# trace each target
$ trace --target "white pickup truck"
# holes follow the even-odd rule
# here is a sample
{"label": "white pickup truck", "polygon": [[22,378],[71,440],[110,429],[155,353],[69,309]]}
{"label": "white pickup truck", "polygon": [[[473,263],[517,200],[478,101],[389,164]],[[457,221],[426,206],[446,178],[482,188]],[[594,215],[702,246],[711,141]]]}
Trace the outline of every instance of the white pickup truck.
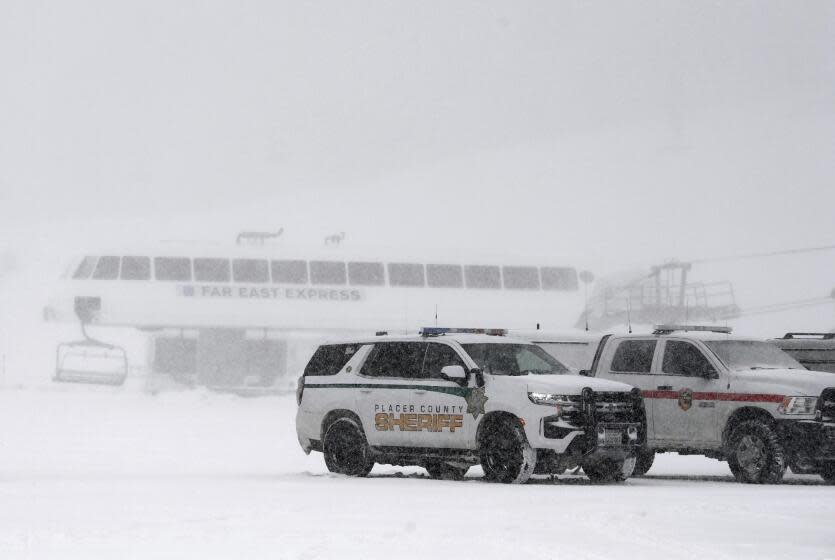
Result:
{"label": "white pickup truck", "polygon": [[[646,446],[639,454],[634,475],[648,472],[656,452],[677,452],[683,454],[699,454],[727,461],[736,480],[749,483],[775,483],[780,481],[789,465],[794,473],[819,474],[828,482],[835,483],[835,374],[808,370],[793,358],[769,342],[731,335],[728,327],[658,326],[651,335],[605,335],[600,340],[590,366],[579,374],[620,381],[639,388],[646,404],[647,430]],[[553,354],[559,346],[542,345]]]}

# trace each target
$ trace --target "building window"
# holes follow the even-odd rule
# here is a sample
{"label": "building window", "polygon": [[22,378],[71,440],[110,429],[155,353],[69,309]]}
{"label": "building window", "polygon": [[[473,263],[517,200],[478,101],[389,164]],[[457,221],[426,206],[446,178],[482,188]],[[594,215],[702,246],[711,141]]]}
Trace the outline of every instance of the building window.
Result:
{"label": "building window", "polygon": [[88,279],[95,267],[98,257],[92,256],[85,256],[81,263],[78,266],[76,270],[73,275],[73,279]]}
{"label": "building window", "polygon": [[264,260],[250,259],[235,259],[233,262],[233,276],[235,282],[264,283],[269,282],[269,266],[268,261]]}
{"label": "building window", "polygon": [[120,278],[124,280],[150,280],[150,257],[126,256],[122,258]]}
{"label": "building window", "polygon": [[225,259],[209,258],[194,258],[194,273],[196,281],[213,282],[229,282],[231,277],[229,260]]}
{"label": "building window", "polygon": [[155,279],[161,281],[191,281],[191,263],[189,258],[179,257],[158,257],[154,259]]}
{"label": "building window", "polygon": [[93,279],[105,279],[110,280],[118,278],[119,273],[120,257],[114,256],[101,256],[99,259],[94,270],[93,275]]}
{"label": "building window", "polygon": [[578,289],[578,282],[576,270],[572,268],[550,267],[543,267],[539,270],[541,274],[542,290],[574,291]]}
{"label": "building window", "polygon": [[507,266],[502,268],[504,289],[527,290],[538,290],[540,286],[539,270],[535,267]]}
{"label": "building window", "polygon": [[383,285],[385,281],[384,275],[384,271],[382,263],[374,262],[348,262],[348,276],[350,285],[369,286],[376,286]]}
{"label": "building window", "polygon": [[425,287],[425,281],[424,268],[422,264],[410,263],[390,263],[387,265],[389,281],[389,285],[394,286]]}
{"label": "building window", "polygon": [[276,260],[271,262],[272,283],[307,284],[308,280],[308,275],[307,262],[302,260]]}
{"label": "building window", "polygon": [[430,287],[449,288],[461,288],[463,285],[463,277],[462,270],[460,265],[446,265],[428,264],[426,266],[427,282]]}
{"label": "building window", "polygon": [[498,266],[469,265],[464,267],[467,288],[482,289],[501,289],[501,281],[500,270]]}
{"label": "building window", "polygon": [[310,275],[312,284],[321,284],[342,285],[346,284],[346,268],[344,262],[328,261],[310,261]]}

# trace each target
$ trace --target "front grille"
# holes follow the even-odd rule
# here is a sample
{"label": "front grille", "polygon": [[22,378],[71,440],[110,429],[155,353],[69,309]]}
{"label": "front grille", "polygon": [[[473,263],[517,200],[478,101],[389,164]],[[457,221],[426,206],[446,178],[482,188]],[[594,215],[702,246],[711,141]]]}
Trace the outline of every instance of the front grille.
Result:
{"label": "front grille", "polygon": [[615,392],[599,392],[594,394],[595,421],[598,423],[627,423],[640,421],[639,407],[636,403],[640,403],[640,399],[631,393]]}
{"label": "front grille", "polygon": [[563,411],[560,416],[562,420],[576,426],[588,427],[600,423],[641,423],[643,418],[643,403],[639,394],[619,392],[597,392],[586,391],[579,411]]}
{"label": "front grille", "polygon": [[819,419],[823,421],[835,421],[835,387],[824,389],[818,401],[818,407]]}

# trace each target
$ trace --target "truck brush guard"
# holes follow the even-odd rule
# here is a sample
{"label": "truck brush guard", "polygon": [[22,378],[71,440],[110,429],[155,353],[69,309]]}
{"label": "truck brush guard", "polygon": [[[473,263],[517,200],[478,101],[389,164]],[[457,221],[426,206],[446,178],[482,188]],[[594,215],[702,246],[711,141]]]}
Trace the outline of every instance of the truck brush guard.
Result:
{"label": "truck brush guard", "polygon": [[639,389],[633,389],[630,393],[614,392],[596,392],[586,386],[581,393],[581,408],[586,432],[587,442],[593,446],[608,446],[639,445],[643,443],[645,419],[643,402]]}

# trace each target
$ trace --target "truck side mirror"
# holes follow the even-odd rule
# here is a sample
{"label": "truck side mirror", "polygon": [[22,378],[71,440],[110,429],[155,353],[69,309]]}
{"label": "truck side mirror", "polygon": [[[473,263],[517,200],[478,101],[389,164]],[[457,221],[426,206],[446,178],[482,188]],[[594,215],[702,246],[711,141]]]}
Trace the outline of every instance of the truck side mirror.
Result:
{"label": "truck side mirror", "polygon": [[467,378],[467,374],[463,367],[459,365],[450,365],[448,366],[444,366],[441,370],[441,377],[448,380],[461,384],[465,382]]}

